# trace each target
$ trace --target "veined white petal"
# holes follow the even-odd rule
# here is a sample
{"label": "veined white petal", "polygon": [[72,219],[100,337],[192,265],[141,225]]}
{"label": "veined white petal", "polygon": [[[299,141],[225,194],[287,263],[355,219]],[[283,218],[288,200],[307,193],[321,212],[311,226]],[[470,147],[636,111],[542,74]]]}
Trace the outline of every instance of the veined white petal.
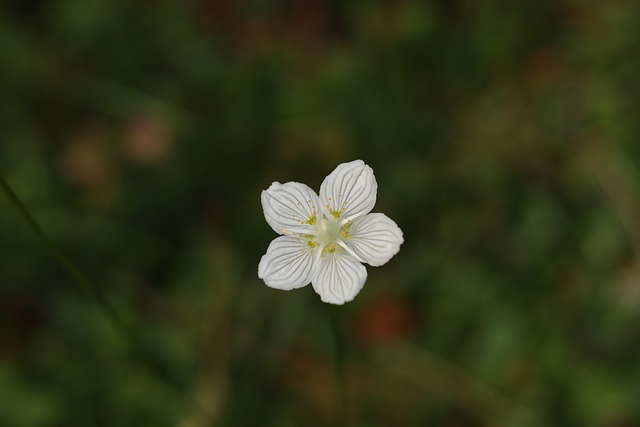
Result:
{"label": "veined white petal", "polygon": [[342,251],[337,251],[332,253],[328,253],[321,257],[316,267],[316,271],[312,280],[312,285],[314,289],[320,296],[323,302],[341,305],[349,301],[353,300],[362,288],[367,277],[367,273],[365,267],[346,252]]}
{"label": "veined white petal", "polygon": [[351,225],[349,231],[349,237],[344,241],[363,261],[373,266],[381,266],[390,260],[399,250],[400,246],[403,242],[403,233],[396,223],[385,215],[380,213],[373,213],[356,220]]}
{"label": "veined white petal", "polygon": [[339,164],[331,174],[327,176],[321,185],[319,195],[320,203],[326,216],[332,215],[345,221],[365,215],[370,212],[376,202],[377,184],[372,169],[361,160]]}
{"label": "veined white petal", "polygon": [[266,221],[278,234],[308,234],[317,218],[318,197],[314,191],[304,184],[293,182],[289,182],[282,184],[275,182],[268,189],[262,192],[261,200]]}
{"label": "veined white petal", "polygon": [[265,255],[261,258],[258,269],[258,277],[264,280],[268,287],[284,290],[289,290],[306,286],[311,281],[313,274],[314,257],[312,255],[312,249],[307,239],[301,236],[280,236],[273,240],[269,246]]}

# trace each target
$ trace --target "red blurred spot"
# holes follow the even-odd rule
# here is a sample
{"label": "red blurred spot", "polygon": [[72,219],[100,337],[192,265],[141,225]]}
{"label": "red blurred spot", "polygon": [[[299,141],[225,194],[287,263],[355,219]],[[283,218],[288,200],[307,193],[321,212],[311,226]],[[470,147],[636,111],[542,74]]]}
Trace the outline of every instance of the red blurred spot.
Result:
{"label": "red blurred spot", "polygon": [[162,162],[169,154],[172,147],[172,140],[170,131],[164,122],[157,117],[141,115],[132,119],[124,130],[124,149],[127,156],[132,160],[141,164],[152,164]]}
{"label": "red blurred spot", "polygon": [[410,307],[407,302],[394,295],[386,294],[382,294],[373,299],[358,315],[355,323],[356,335],[363,341],[368,344],[375,345],[381,345],[396,341],[405,339],[411,334],[414,325],[412,313]]}
{"label": "red blurred spot", "polygon": [[551,86],[555,84],[563,78],[566,74],[566,64],[559,52],[552,48],[541,48],[534,52],[525,60],[523,73],[525,81],[537,87],[543,88]]}
{"label": "red blurred spot", "polygon": [[107,159],[105,147],[102,139],[103,135],[96,131],[89,130],[81,133],[75,138],[67,144],[63,151],[60,163],[60,170],[69,182],[80,187],[88,188],[98,186],[104,183],[111,178],[112,172],[110,163]]}

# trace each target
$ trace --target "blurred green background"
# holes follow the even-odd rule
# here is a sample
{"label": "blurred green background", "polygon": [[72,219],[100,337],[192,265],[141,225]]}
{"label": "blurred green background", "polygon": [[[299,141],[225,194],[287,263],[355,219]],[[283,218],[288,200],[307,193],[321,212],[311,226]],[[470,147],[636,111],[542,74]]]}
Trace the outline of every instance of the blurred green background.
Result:
{"label": "blurred green background", "polygon": [[[10,427],[71,426],[331,426],[343,399],[334,377],[336,347],[329,318],[338,315],[346,339],[346,426],[581,426],[630,427],[640,425],[640,230],[640,4],[631,1],[527,0],[436,1],[240,0],[33,0],[0,2],[0,172],[51,237],[101,291],[137,337],[133,347],[44,247],[8,198],[0,194],[0,425]],[[395,220],[406,234],[400,253],[384,267],[368,269],[368,282],[355,300],[339,309],[322,303],[310,287],[286,293],[268,288],[257,277],[257,263],[275,235],[262,216],[259,193],[274,181],[302,181],[317,190],[324,177],[340,163],[360,158],[373,167],[379,184],[377,208]]]}

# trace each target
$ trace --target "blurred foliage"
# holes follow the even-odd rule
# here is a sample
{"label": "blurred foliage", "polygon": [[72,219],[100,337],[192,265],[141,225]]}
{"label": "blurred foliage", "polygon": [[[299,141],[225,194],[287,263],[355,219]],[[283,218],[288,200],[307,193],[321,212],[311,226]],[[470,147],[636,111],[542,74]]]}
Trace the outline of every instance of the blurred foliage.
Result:
{"label": "blurred foliage", "polygon": [[347,409],[351,426],[640,426],[640,158],[640,54],[640,5],[627,1],[358,1],[160,0],[35,0],[0,2],[0,172],[59,246],[90,278],[134,329],[147,351],[137,356],[94,304],[74,290],[71,279],[42,246],[8,199],[0,196],[0,425],[12,427],[69,426],[290,426],[331,424],[334,411],[333,344],[327,306],[309,288],[285,293],[269,289],[256,277],[258,262],[274,234],[263,218],[258,195],[273,181],[300,181],[316,189],[336,164],[360,157],[374,168],[379,186],[377,211],[390,215],[406,233],[402,251],[386,266],[370,270],[367,285],[354,301],[338,309],[347,335]]}

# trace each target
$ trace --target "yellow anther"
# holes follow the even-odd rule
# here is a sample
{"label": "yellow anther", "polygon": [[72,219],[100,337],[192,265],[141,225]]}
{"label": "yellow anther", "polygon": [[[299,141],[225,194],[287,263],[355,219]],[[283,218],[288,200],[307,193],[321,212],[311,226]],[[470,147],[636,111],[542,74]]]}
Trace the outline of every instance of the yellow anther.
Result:
{"label": "yellow anther", "polygon": [[317,223],[317,215],[315,211],[315,209],[313,215],[311,218],[304,222],[306,224],[312,225],[316,225]]}
{"label": "yellow anther", "polygon": [[351,221],[348,221],[347,223],[342,226],[340,230],[340,234],[344,239],[348,239],[351,237],[350,234]]}
{"label": "yellow anther", "polygon": [[324,247],[322,252],[322,256],[324,256],[330,253],[335,253],[337,250],[338,252],[340,248],[337,244],[333,243],[330,243]]}

